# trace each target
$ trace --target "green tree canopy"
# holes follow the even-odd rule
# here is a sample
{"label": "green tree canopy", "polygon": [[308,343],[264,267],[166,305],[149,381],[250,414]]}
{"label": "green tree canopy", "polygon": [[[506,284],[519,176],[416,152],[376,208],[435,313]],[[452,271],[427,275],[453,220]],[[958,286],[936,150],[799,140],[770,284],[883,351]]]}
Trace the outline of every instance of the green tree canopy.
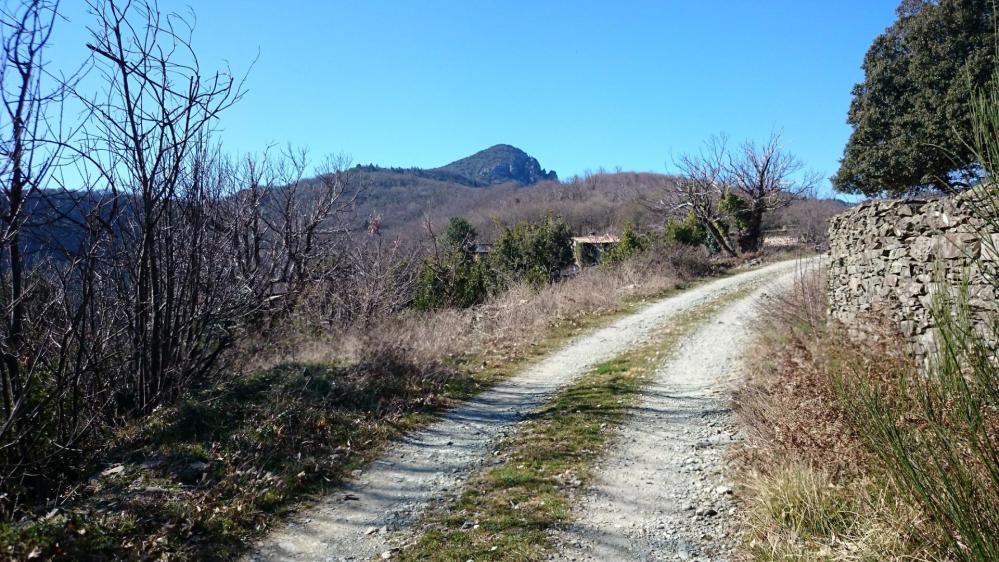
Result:
{"label": "green tree canopy", "polygon": [[996,48],[993,0],[904,0],[897,10],[898,20],[873,42],[863,61],[864,82],[855,86],[847,120],[853,129],[838,172],[832,179],[834,186],[841,192],[874,195],[885,193],[896,196],[928,188],[941,189],[951,185],[966,185],[975,179],[977,171],[971,151],[961,138],[970,138],[971,124],[970,110],[974,93],[988,83],[992,75]]}
{"label": "green tree canopy", "polygon": [[445,241],[449,249],[459,250],[465,255],[470,257],[474,252],[476,241],[478,237],[478,233],[470,223],[463,217],[452,217],[449,221],[445,237]]}
{"label": "green tree canopy", "polygon": [[649,245],[647,240],[636,231],[632,223],[627,223],[618,242],[610,248],[602,258],[601,265],[609,266],[620,262],[645,250]]}

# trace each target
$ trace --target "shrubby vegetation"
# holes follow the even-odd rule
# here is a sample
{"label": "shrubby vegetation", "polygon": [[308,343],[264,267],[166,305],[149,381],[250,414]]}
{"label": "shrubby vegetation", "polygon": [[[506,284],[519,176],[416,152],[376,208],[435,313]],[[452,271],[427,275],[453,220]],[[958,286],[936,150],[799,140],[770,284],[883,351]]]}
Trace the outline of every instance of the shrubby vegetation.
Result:
{"label": "shrubby vegetation", "polygon": [[696,216],[691,212],[686,215],[682,222],[673,217],[669,217],[666,222],[665,235],[666,240],[672,242],[692,246],[696,246],[702,244],[706,244],[709,237],[705,228],[697,220]]}
{"label": "shrubby vegetation", "polygon": [[574,257],[572,251],[572,232],[568,225],[559,217],[548,215],[542,222],[535,224],[523,222],[511,227],[505,227],[493,246],[490,258],[498,273],[508,282],[524,282],[536,286],[555,281],[560,277],[562,270],[574,264]]}
{"label": "shrubby vegetation", "polygon": [[650,249],[653,236],[649,234],[643,235],[639,234],[635,229],[633,225],[629,223],[624,228],[618,242],[609,249],[602,258],[601,265],[607,267],[612,266],[642,252]]}
{"label": "shrubby vegetation", "polygon": [[426,310],[452,307],[465,308],[482,303],[489,296],[515,283],[525,283],[536,288],[557,281],[565,268],[573,264],[571,232],[562,219],[549,215],[540,224],[522,223],[504,229],[502,236],[493,244],[490,252],[477,255],[475,246],[478,234],[468,221],[460,217],[451,217],[444,239],[438,242],[432,233],[434,252],[424,262],[414,303],[417,308]]}
{"label": "shrubby vegetation", "polygon": [[453,307],[466,308],[483,302],[495,288],[497,281],[495,273],[486,261],[478,259],[475,252],[476,230],[463,218],[452,218],[449,223],[445,237],[438,245],[435,240],[434,253],[425,260],[419,276],[419,283],[414,301],[416,307],[425,310]]}
{"label": "shrubby vegetation", "polygon": [[736,410],[750,437],[737,458],[748,501],[746,549],[754,560],[814,559],[855,560],[995,560],[999,486],[995,477],[997,425],[993,409],[996,387],[997,351],[962,326],[960,305],[941,308],[942,360],[924,373],[913,361],[894,325],[870,321],[865,339],[859,343],[828,318],[823,277],[813,273],[800,280],[791,294],[771,299],[751,358],[751,377],[736,396]]}
{"label": "shrubby vegetation", "polygon": [[757,323],[758,335],[749,352],[749,375],[734,397],[736,416],[747,434],[747,442],[736,451],[736,469],[747,505],[744,523],[747,533],[743,547],[750,559],[762,561],[822,559],[837,560],[871,560],[938,559],[941,551],[933,545],[932,529],[918,508],[900,494],[863,442],[862,429],[849,414],[836,383],[846,373],[881,381],[915,369],[903,347],[892,336],[855,343],[828,321],[824,274],[806,271],[788,294],[771,296],[765,303],[766,315]]}
{"label": "shrubby vegetation", "polygon": [[[745,198],[732,191],[727,191],[721,197],[718,203],[719,210],[730,219],[731,227],[738,231],[746,230],[749,226],[749,220],[747,216],[749,211],[749,204]],[[726,231],[730,228],[726,225]]]}

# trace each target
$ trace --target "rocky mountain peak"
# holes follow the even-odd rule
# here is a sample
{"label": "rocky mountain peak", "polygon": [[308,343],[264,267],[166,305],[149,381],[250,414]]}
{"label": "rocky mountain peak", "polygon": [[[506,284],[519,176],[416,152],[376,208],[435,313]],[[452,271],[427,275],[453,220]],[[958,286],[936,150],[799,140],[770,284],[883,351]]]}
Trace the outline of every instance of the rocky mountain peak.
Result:
{"label": "rocky mountain peak", "polygon": [[557,173],[544,170],[537,160],[522,150],[510,145],[498,144],[436,169],[437,171],[463,178],[475,185],[490,185],[514,181],[523,185],[529,185],[547,180],[558,180]]}

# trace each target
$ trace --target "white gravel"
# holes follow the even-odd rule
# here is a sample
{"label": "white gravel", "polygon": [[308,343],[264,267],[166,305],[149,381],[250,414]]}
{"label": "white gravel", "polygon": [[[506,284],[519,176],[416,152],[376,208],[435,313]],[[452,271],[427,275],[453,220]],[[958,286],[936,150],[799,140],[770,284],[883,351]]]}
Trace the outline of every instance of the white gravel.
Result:
{"label": "white gravel", "polygon": [[556,533],[556,560],[576,561],[641,560],[728,560],[736,539],[731,525],[737,502],[724,473],[724,453],[728,445],[739,438],[729,411],[730,383],[740,372],[742,351],[750,335],[748,324],[758,312],[762,293],[776,293],[791,284],[797,272],[783,273],[749,297],[737,301],[683,340],[663,366],[611,449],[613,453],[599,468],[594,485],[578,497],[574,523],[565,531]]}
{"label": "white gravel", "polygon": [[[677,314],[750,283],[758,283],[794,271],[796,262],[788,261],[709,282],[650,305],[603,328],[573,339],[567,346],[502,383],[446,413],[439,421],[391,446],[385,455],[357,474],[315,508],[297,516],[260,542],[246,559],[263,561],[366,560],[391,550],[390,532],[406,528],[431,502],[455,496],[471,469],[491,461],[491,444],[512,431],[524,415],[544,404],[553,394],[597,364],[648,338],[649,332]],[[715,361],[710,356],[730,350],[728,329],[723,325],[702,361]],[[698,393],[702,382],[695,381],[688,391]],[[696,438],[686,434],[681,448],[689,452],[686,443]],[[677,451],[654,462],[671,462]],[[677,480],[676,485],[686,485],[690,482]],[[658,441],[657,447],[673,447]],[[631,498],[638,491],[630,489]],[[678,470],[671,465],[667,472]]]}

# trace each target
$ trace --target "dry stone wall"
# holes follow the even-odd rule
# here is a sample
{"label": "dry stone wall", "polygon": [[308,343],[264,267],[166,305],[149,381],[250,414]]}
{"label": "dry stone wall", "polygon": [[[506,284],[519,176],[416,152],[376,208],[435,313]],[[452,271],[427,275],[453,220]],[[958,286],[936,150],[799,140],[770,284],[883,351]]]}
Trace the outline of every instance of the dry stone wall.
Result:
{"label": "dry stone wall", "polygon": [[983,332],[994,333],[988,329],[999,308],[999,291],[988,279],[999,264],[995,250],[999,245],[999,236],[976,215],[974,208],[981,205],[972,192],[948,198],[916,200],[889,200],[868,202],[834,217],[830,223],[830,266],[828,278],[828,294],[831,315],[862,334],[872,317],[886,317],[895,323],[918,357],[925,360],[934,348],[934,324],[931,312],[934,295],[945,288],[951,295],[957,295],[965,279],[968,284],[969,303],[974,321]]}

